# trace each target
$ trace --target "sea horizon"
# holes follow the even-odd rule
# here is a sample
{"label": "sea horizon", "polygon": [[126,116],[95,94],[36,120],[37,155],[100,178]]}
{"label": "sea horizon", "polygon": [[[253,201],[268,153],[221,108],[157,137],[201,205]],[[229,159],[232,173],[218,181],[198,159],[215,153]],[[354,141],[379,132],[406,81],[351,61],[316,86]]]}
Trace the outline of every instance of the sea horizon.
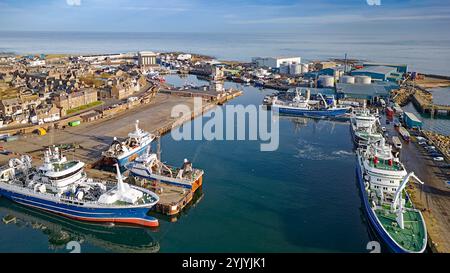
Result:
{"label": "sea horizon", "polygon": [[261,56],[301,56],[303,61],[309,61],[323,59],[344,58],[346,53],[348,58],[357,60],[384,63],[407,64],[410,71],[415,71],[420,73],[450,76],[450,68],[447,64],[446,59],[441,57],[450,54],[450,39],[432,39],[424,37],[418,38],[409,37],[405,39],[387,35],[382,37],[376,35],[348,34],[325,32],[273,33],[213,32],[150,32],[132,31],[128,32],[118,31],[81,31],[70,30],[66,31],[0,31],[0,52],[20,54],[105,54],[131,52],[146,50],[161,52],[175,51],[207,55],[222,60],[229,60],[250,62],[252,57]]}

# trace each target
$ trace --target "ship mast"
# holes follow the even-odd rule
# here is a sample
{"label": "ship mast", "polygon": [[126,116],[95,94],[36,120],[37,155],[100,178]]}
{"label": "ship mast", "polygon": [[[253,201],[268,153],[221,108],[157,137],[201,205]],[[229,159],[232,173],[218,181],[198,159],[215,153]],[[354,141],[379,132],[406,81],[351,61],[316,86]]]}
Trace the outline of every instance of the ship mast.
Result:
{"label": "ship mast", "polygon": [[118,192],[123,193],[125,192],[125,189],[123,179],[121,174],[120,169],[118,164],[115,164],[116,168],[117,176],[117,186]]}
{"label": "ship mast", "polygon": [[403,207],[403,202],[402,193],[404,189],[409,181],[410,178],[414,178],[417,182],[423,185],[424,183],[413,173],[415,172],[410,172],[409,174],[405,176],[401,184],[397,190],[395,194],[394,199],[391,206],[392,210],[397,213],[397,217],[396,219],[401,229],[404,229]]}

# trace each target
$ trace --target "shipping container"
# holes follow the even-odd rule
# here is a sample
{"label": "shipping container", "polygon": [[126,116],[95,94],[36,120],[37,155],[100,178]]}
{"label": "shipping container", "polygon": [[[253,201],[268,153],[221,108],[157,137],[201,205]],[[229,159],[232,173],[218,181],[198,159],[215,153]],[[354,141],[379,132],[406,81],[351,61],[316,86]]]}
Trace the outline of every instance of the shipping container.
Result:
{"label": "shipping container", "polygon": [[408,112],[404,112],[403,116],[403,120],[407,128],[422,128],[422,121],[419,119],[412,113]]}
{"label": "shipping container", "polygon": [[69,126],[74,127],[80,125],[81,121],[80,123],[80,120],[75,120],[77,121],[72,121],[68,123]]}
{"label": "shipping container", "polygon": [[6,138],[6,142],[10,142],[18,140],[18,136],[10,136]]}
{"label": "shipping container", "polygon": [[394,112],[392,108],[391,107],[387,107],[386,110],[386,116],[392,118],[394,116]]}

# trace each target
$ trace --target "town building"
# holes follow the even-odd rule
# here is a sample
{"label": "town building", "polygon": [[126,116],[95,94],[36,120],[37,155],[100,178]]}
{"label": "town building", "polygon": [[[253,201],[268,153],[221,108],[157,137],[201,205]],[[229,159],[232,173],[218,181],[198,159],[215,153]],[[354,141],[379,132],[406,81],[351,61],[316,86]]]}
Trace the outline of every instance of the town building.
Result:
{"label": "town building", "polygon": [[297,63],[297,64],[301,63],[301,58],[299,57],[254,57],[253,59],[252,57],[252,62],[258,67],[262,67],[279,68],[281,64],[288,65],[293,63]]}
{"label": "town building", "polygon": [[79,91],[67,94],[63,92],[53,97],[56,106],[61,109],[61,116],[66,115],[67,110],[75,108],[92,103],[97,101],[97,90],[93,89],[83,89]]}
{"label": "town building", "polygon": [[153,66],[157,65],[156,58],[157,54],[153,52],[149,51],[142,51],[138,53],[138,65],[141,67]]}
{"label": "town building", "polygon": [[360,69],[354,70],[350,73],[354,76],[360,75],[364,76],[368,76],[375,80],[383,81],[387,81],[389,79],[393,79],[398,77],[398,73],[397,68],[388,66],[368,66]]}

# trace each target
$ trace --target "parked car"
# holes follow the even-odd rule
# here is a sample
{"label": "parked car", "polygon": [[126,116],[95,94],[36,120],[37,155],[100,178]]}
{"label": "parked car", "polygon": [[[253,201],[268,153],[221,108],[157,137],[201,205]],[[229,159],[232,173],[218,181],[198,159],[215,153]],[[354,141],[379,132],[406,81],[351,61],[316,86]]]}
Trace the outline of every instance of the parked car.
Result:
{"label": "parked car", "polygon": [[438,162],[443,161],[444,161],[444,158],[442,157],[434,157],[433,160],[436,161],[440,161]]}
{"label": "parked car", "polygon": [[424,146],[428,144],[424,141],[421,141],[417,143],[422,146]]}
{"label": "parked car", "polygon": [[420,142],[426,141],[426,139],[424,137],[418,136],[415,138]]}

